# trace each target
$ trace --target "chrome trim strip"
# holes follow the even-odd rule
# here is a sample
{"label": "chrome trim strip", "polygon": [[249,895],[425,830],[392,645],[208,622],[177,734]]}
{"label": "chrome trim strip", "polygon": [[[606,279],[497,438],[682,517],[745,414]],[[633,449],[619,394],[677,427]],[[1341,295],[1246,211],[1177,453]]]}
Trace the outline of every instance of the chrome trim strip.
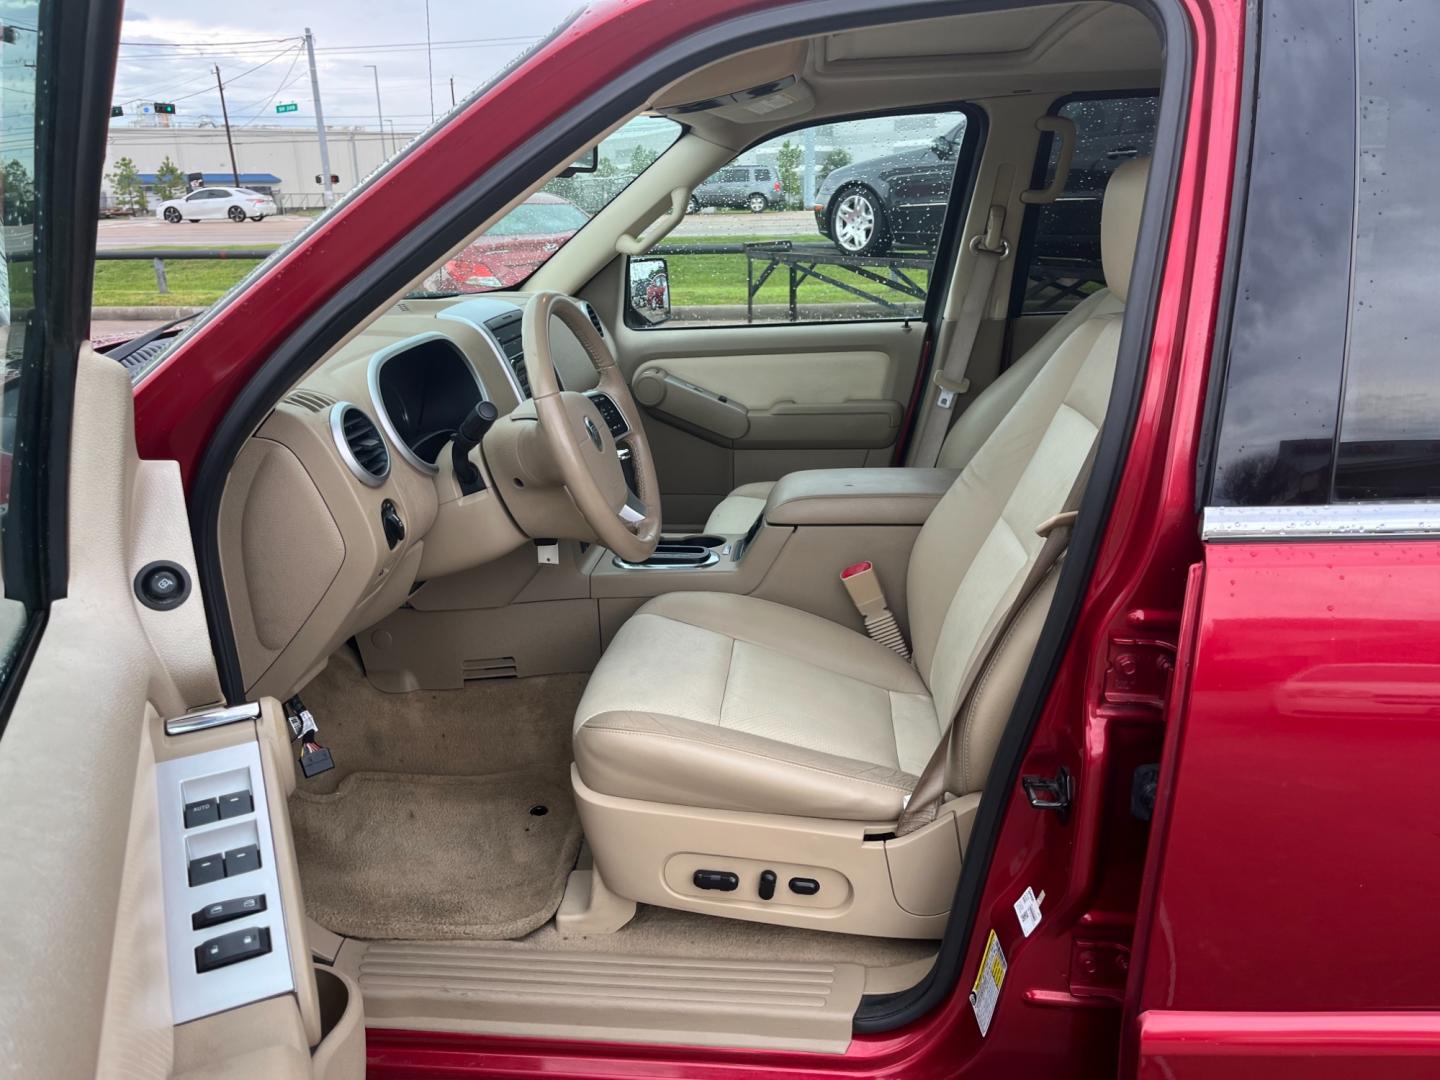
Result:
{"label": "chrome trim strip", "polygon": [[247,702],[239,705],[214,707],[165,720],[165,731],[167,735],[176,736],[227,725],[241,721],[258,719],[261,713],[261,705],[257,702]]}
{"label": "chrome trim strip", "polygon": [[354,409],[369,418],[369,414],[353,402],[339,401],[331,408],[329,422],[333,440],[342,459],[354,476],[367,486],[377,488],[383,485],[390,472],[390,456],[387,447],[387,462],[385,472],[379,476],[372,474],[361,465],[350,448],[344,435],[342,418],[346,409]]}
{"label": "chrome trim strip", "polygon": [[1201,536],[1205,541],[1228,541],[1254,539],[1333,539],[1401,537],[1440,537],[1440,503],[1407,502],[1403,503],[1347,503],[1318,506],[1284,507],[1208,507],[1204,509]]}
{"label": "chrome trim strip", "polygon": [[635,571],[644,571],[651,572],[701,569],[716,565],[719,561],[719,556],[712,548],[708,554],[701,562],[651,565],[630,562],[617,555],[612,555],[612,565],[620,569]]}
{"label": "chrome trim strip", "polygon": [[397,342],[372,355],[367,372],[367,382],[371,399],[382,429],[401,457],[414,468],[428,475],[439,473],[438,465],[429,463],[418,457],[401,438],[385,406],[380,389],[380,374],[386,364],[400,354],[426,342],[436,340],[444,342],[452,348],[471,375],[483,400],[490,400],[484,381],[466,353],[453,339],[437,331],[428,331]]}

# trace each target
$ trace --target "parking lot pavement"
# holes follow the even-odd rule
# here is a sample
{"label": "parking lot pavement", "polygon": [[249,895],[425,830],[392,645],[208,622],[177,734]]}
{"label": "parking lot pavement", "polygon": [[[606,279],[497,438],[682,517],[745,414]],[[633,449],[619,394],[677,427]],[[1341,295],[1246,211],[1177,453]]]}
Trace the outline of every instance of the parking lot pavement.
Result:
{"label": "parking lot pavement", "polygon": [[247,221],[238,224],[225,220],[180,223],[173,225],[153,216],[103,220],[99,222],[97,248],[101,250],[124,248],[271,246],[288,241],[314,219],[303,215],[281,215],[267,218],[259,222]]}

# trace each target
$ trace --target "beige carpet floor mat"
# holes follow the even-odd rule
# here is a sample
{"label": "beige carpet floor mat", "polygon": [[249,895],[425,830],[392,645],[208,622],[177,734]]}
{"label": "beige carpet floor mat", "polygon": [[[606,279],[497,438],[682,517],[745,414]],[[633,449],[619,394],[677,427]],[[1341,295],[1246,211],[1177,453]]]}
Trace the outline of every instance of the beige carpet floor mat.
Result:
{"label": "beige carpet floor mat", "polygon": [[445,776],[373,772],[351,772],[330,795],[298,790],[289,802],[306,906],[310,917],[335,932],[359,938],[399,940],[512,939],[544,925],[557,909],[580,844],[580,828],[565,768],[539,767],[485,775]]}

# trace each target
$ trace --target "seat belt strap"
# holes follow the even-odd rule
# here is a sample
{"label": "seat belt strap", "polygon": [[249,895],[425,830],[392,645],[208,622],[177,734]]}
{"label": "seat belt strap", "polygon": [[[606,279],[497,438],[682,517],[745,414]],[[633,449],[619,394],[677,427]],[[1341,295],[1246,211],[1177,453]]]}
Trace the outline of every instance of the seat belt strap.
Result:
{"label": "seat belt strap", "polygon": [[992,626],[963,676],[956,697],[958,706],[948,728],[925,765],[907,802],[895,830],[897,836],[903,836],[933,822],[937,817],[947,790],[948,769],[957,728],[980,676],[987,667],[997,647],[1037,589],[1061,560],[1068,546],[1081,499],[1093,467],[1098,434],[1073,483],[1060,512],[1040,524],[1036,531],[1045,541],[1008,607]]}
{"label": "seat belt strap", "polygon": [[841,572],[840,579],[862,619],[867,634],[871,639],[895,652],[907,661],[911,659],[911,654],[893,613],[889,608],[881,585],[871,562],[865,561],[848,567]]}
{"label": "seat belt strap", "polygon": [[910,464],[915,467],[930,468],[935,466],[953,415],[956,398],[970,389],[966,373],[986,311],[999,263],[1009,254],[1009,246],[1003,235],[1006,212],[1003,205],[995,204],[990,207],[984,232],[972,238],[969,246],[974,258],[973,269],[954,330],[942,361],[931,376],[936,388]]}

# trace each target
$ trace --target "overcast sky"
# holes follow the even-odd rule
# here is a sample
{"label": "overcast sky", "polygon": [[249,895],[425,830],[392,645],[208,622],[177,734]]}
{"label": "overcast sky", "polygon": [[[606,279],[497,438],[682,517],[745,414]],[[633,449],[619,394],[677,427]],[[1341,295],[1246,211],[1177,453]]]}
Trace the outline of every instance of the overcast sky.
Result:
{"label": "overcast sky", "polygon": [[[283,4],[248,5],[238,0],[136,0],[126,8],[113,104],[124,106],[125,118],[112,120],[113,125],[154,123],[141,109],[153,101],[174,101],[178,126],[221,120],[213,66],[220,65],[231,124],[236,127],[269,124],[313,126],[314,116],[307,65],[300,39],[308,25],[314,34],[322,103],[327,124],[377,127],[374,75],[366,64],[378,65],[384,117],[402,131],[423,129],[432,119],[427,73],[425,0],[290,0]],[[458,101],[483,84],[581,4],[578,0],[429,0],[435,116],[450,109],[450,77]],[[300,105],[296,113],[276,114],[275,105],[290,102]]]}

